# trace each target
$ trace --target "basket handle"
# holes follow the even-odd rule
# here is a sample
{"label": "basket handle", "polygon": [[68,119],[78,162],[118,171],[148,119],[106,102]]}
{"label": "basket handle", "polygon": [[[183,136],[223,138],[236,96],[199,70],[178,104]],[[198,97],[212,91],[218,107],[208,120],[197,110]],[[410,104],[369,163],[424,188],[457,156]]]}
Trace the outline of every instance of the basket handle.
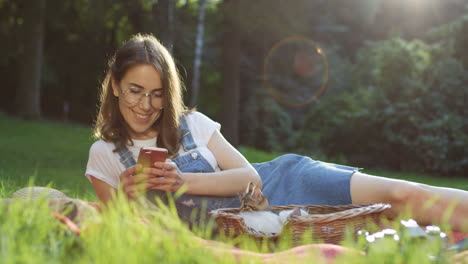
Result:
{"label": "basket handle", "polygon": [[361,207],[354,208],[338,212],[326,214],[314,214],[303,216],[292,216],[292,218],[300,218],[301,220],[319,223],[320,222],[328,222],[341,219],[345,219],[353,217],[359,215],[364,215],[383,211],[392,207],[390,204],[378,203],[379,204],[363,205],[356,205]]}

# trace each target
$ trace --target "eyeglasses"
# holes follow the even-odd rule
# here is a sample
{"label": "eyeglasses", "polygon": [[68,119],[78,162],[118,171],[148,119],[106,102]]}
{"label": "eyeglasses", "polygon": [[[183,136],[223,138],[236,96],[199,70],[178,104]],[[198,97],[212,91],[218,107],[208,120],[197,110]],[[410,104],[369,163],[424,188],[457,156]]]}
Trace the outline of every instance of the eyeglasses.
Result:
{"label": "eyeglasses", "polygon": [[144,93],[142,89],[130,87],[122,91],[122,93],[123,97],[126,102],[127,103],[132,106],[138,105],[141,101],[144,96],[149,97],[151,106],[153,106],[157,105],[158,101],[162,98],[163,94],[161,90],[156,90],[150,93]]}

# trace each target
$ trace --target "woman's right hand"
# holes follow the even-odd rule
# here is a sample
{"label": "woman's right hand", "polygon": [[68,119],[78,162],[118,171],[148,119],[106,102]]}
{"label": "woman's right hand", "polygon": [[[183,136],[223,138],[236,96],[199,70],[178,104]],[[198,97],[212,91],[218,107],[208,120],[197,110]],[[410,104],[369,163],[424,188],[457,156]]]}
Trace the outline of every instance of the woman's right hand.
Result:
{"label": "woman's right hand", "polygon": [[177,191],[186,183],[176,164],[168,159],[164,162],[155,162],[154,167],[150,168],[143,168],[143,166],[139,164],[129,168],[120,174],[120,183],[124,192],[129,199],[134,199],[139,196],[150,190],[157,190],[173,192]]}
{"label": "woman's right hand", "polygon": [[142,166],[138,164],[134,166],[127,169],[123,172],[119,176],[122,189],[126,195],[130,199],[134,199],[145,193],[148,188],[147,182],[149,175],[142,173]]}

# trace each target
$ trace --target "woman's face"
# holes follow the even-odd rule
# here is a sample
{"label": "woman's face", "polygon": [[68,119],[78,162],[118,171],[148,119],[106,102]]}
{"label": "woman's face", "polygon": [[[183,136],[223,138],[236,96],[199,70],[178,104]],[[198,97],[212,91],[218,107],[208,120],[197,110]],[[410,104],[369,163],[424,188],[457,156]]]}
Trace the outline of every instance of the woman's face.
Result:
{"label": "woman's face", "polygon": [[112,80],[112,86],[114,95],[119,97],[119,108],[123,117],[130,129],[129,133],[131,138],[136,139],[149,139],[157,136],[157,132],[152,126],[160,116],[162,110],[163,90],[161,77],[158,71],[152,65],[143,64],[137,65],[130,68],[123,77],[119,84],[114,81],[116,80]]}

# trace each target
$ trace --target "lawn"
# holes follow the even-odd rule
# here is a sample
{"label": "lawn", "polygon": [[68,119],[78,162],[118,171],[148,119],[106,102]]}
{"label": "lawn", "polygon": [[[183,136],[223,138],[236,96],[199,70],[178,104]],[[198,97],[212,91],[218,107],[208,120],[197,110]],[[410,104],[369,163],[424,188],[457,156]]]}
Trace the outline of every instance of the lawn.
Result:
{"label": "lawn", "polygon": [[[0,263],[141,263],[152,262],[175,263],[230,263],[235,262],[231,255],[216,256],[199,242],[186,227],[175,218],[172,211],[163,209],[159,211],[150,213],[151,223],[143,223],[131,204],[112,209],[101,219],[90,226],[90,230],[78,238],[69,232],[57,221],[50,221],[50,213],[41,201],[30,204],[14,204],[8,211],[0,205]],[[83,175],[86,166],[88,150],[93,141],[91,128],[83,125],[50,121],[22,121],[0,113],[0,126],[2,130],[0,140],[0,198],[9,197],[15,190],[30,185],[49,185],[66,193],[70,196],[92,201],[97,200],[91,185]],[[403,249],[392,242],[381,246],[382,250],[369,251],[367,259],[359,256],[337,261],[341,263],[374,263],[379,259],[388,259],[387,263],[438,263],[430,260],[426,256],[434,250],[408,242]],[[443,179],[418,174],[368,170],[368,172],[384,176],[414,180],[426,183],[468,189],[468,179],[458,178]],[[252,162],[260,162],[273,159],[276,155],[241,146],[240,151]],[[224,239],[228,243],[238,243],[239,247],[258,252],[268,251],[266,247],[261,247],[249,240],[235,242]],[[289,244],[281,244],[271,250],[276,251],[287,248]],[[210,237],[206,230],[195,231],[199,236]],[[362,246],[350,241],[348,246],[361,250]],[[418,254],[410,254],[407,250],[417,250]],[[246,259],[242,262],[251,262],[255,259]],[[317,261],[316,257],[312,256],[310,260]]]}
{"label": "lawn", "polygon": [[0,128],[2,126],[0,142],[0,183],[3,196],[7,196],[13,191],[21,187],[27,186],[32,180],[36,186],[49,184],[59,189],[64,190],[69,194],[84,198],[90,198],[94,196],[92,187],[83,176],[87,160],[88,151],[93,141],[92,136],[92,130],[88,127],[76,124],[68,124],[51,121],[23,121],[8,117],[0,113]]}

